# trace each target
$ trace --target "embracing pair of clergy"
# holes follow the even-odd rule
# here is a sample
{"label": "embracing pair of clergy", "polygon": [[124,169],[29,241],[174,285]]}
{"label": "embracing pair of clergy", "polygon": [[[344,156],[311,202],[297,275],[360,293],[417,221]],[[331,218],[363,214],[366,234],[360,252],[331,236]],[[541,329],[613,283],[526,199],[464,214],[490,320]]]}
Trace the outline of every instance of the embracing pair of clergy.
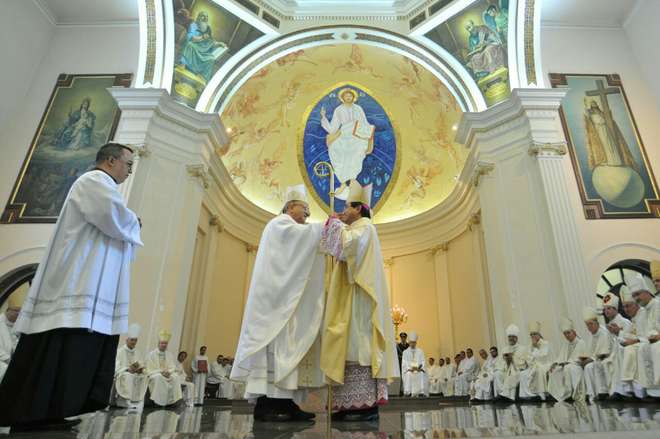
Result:
{"label": "embracing pair of clergy", "polygon": [[[259,421],[279,422],[311,420],[315,415],[301,410],[297,404],[305,400],[308,390],[329,384],[333,386],[333,421],[372,421],[378,419],[378,407],[387,401],[387,383],[399,375],[393,327],[381,252],[376,230],[370,219],[371,186],[363,187],[353,180],[350,186],[345,211],[338,215],[333,214],[325,223],[307,224],[306,219],[310,216],[304,184],[289,188],[282,213],[267,223],[261,238],[256,258],[231,380],[246,382],[246,399],[256,402],[254,418]],[[327,296],[324,283],[326,255],[334,256],[335,261]]]}

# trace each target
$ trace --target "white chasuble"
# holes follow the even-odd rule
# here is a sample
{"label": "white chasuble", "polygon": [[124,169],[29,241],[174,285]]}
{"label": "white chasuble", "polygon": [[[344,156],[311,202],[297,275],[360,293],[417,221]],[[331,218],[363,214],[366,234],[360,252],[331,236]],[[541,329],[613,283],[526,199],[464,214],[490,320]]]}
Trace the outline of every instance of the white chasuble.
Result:
{"label": "white chasuble", "polygon": [[142,246],[138,217],[128,209],[115,181],[103,171],[94,170],[84,174],[73,183],[59,216],[54,232],[46,249],[16,324],[16,332],[31,334],[59,328],[86,328],[103,334],[112,335],[126,332],[128,325],[130,267],[135,246]]}
{"label": "white chasuble", "polygon": [[308,355],[317,340],[323,315],[325,256],[318,250],[321,234],[321,224],[297,224],[288,214],[280,214],[266,225],[260,241],[256,257],[234,364],[231,373],[231,380],[245,383],[246,398],[255,398],[261,395],[272,397],[291,398],[299,387],[321,387],[322,378],[319,372],[315,380],[305,380],[305,384],[299,382],[298,371],[303,362],[314,370],[319,370],[319,356]]}
{"label": "white chasuble", "polygon": [[146,368],[140,373],[133,373],[129,372],[129,368],[133,365],[137,365],[138,369],[146,367],[135,349],[130,349],[125,345],[118,348],[117,352],[115,368],[115,390],[118,396],[126,401],[117,401],[118,405],[123,406],[125,402],[139,402],[143,400],[147,389],[148,380]]}
{"label": "white chasuble", "polygon": [[428,371],[429,391],[430,394],[440,394],[440,381],[442,374],[442,368],[435,364],[428,367]]}
{"label": "white chasuble", "polygon": [[182,398],[182,390],[181,388],[183,381],[181,377],[177,372],[177,363],[172,354],[166,351],[162,352],[157,349],[149,353],[147,357],[146,367],[149,381],[148,386],[150,394],[150,398],[157,404],[161,406],[165,406],[173,404]]}
{"label": "white chasuble", "polygon": [[587,347],[585,342],[577,336],[572,342],[564,341],[561,345],[559,354],[555,360],[548,373],[548,393],[558,401],[561,402],[567,399],[571,398],[576,401],[580,401],[584,400],[585,392],[585,386],[583,374],[583,369],[579,363],[580,358],[586,356]]}
{"label": "white chasuble", "polygon": [[360,218],[349,226],[335,218],[331,218],[324,227],[321,245],[324,251],[336,258],[327,300],[321,351],[321,368],[328,379],[335,383],[344,384],[345,362],[357,363],[361,366],[371,366],[373,378],[389,380],[400,376],[395,343],[394,330],[390,314],[389,297],[380,245],[375,227],[368,218]]}
{"label": "white chasuble", "polygon": [[428,377],[425,371],[425,355],[422,349],[417,348],[413,349],[409,347],[403,353],[401,370],[404,390],[404,394],[415,396],[423,394],[428,394]]}

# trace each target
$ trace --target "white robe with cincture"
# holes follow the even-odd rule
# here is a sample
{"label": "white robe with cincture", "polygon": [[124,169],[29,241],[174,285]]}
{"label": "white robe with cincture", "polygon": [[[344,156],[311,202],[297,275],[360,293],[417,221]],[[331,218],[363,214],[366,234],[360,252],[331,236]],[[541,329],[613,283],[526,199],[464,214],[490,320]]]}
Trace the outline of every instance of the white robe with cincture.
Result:
{"label": "white robe with cincture", "polygon": [[[425,355],[422,349],[410,347],[403,352],[402,361],[402,365],[404,394],[411,394],[415,396],[422,394],[428,395],[428,382],[425,370]],[[423,370],[413,372],[409,369],[420,367]]]}
{"label": "white robe with cincture", "polygon": [[135,349],[130,349],[125,345],[118,348],[115,367],[115,390],[119,398],[116,400],[118,406],[126,406],[130,402],[138,402],[143,401],[147,388],[148,381],[146,369],[141,373],[131,373],[128,371],[130,366],[138,362],[141,366],[145,366]]}
{"label": "white robe with cincture", "polygon": [[570,398],[576,401],[583,401],[585,394],[585,384],[583,374],[583,369],[579,363],[579,358],[587,355],[587,345],[581,338],[577,337],[571,343],[566,339],[562,342],[559,353],[548,374],[548,393],[560,403]]}
{"label": "white robe with cincture", "polygon": [[[172,354],[166,351],[162,353],[157,349],[150,353],[147,357],[146,367],[149,380],[148,386],[150,394],[150,398],[157,404],[161,406],[168,406],[182,399],[182,378],[177,372],[177,363]],[[164,377],[163,372],[169,372],[169,377]]]}
{"label": "white robe with cincture", "polygon": [[74,182],[61,211],[53,234],[35,276],[16,323],[16,332],[31,334],[59,328],[86,328],[104,334],[113,335],[125,332],[128,327],[130,268],[135,246],[142,246],[137,215],[128,209],[115,181],[103,171],[95,170],[84,174]]}
{"label": "white robe with cincture", "polygon": [[319,332],[324,310],[324,281],[325,259],[319,248],[321,236],[321,224],[298,224],[288,214],[280,214],[267,224],[262,235],[256,257],[233,368],[230,376],[232,380],[245,383],[245,396],[251,399],[263,395],[279,398],[292,398],[301,387],[320,387],[323,383],[320,365]]}

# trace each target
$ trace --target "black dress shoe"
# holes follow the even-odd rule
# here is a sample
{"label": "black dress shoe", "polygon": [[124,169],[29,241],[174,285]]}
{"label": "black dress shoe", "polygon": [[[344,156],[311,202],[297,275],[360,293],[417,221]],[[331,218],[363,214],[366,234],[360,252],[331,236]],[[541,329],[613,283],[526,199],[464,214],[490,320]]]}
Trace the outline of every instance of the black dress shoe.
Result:
{"label": "black dress shoe", "polygon": [[315,418],[315,414],[314,413],[306,412],[302,410],[298,407],[290,412],[291,418],[292,416],[292,421],[306,421],[311,420]]}
{"label": "black dress shoe", "polygon": [[79,419],[70,420],[62,419],[51,420],[22,424],[11,426],[10,433],[34,431],[57,431],[68,430],[77,425],[82,421]]}
{"label": "black dress shoe", "polygon": [[270,422],[288,422],[292,421],[292,417],[290,413],[280,412],[271,412],[269,413],[262,414],[258,419],[255,415],[255,421]]}

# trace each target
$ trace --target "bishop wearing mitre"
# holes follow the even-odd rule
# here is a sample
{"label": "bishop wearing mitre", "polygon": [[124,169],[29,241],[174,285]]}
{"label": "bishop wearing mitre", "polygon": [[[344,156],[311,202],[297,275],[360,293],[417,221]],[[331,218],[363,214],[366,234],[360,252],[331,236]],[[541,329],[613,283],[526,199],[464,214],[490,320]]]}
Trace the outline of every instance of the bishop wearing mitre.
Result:
{"label": "bishop wearing mitre", "polygon": [[173,355],[167,349],[172,334],[164,329],[159,333],[158,348],[150,352],[147,357],[146,366],[148,377],[148,386],[151,400],[159,406],[163,407],[172,405],[182,399],[182,384],[183,380],[177,372],[177,365],[176,360]]}
{"label": "bishop wearing mitre", "polygon": [[311,419],[315,415],[301,411],[294,400],[301,401],[305,395],[305,389],[324,385],[319,365],[319,335],[324,306],[324,283],[325,257],[319,250],[322,225],[305,223],[309,215],[306,191],[303,185],[288,188],[282,213],[269,221],[262,234],[256,257],[233,368],[230,375],[231,380],[245,383],[245,397],[256,404],[253,417],[258,421],[281,422]]}
{"label": "bishop wearing mitre", "polygon": [[127,337],[124,346],[118,348],[115,367],[115,380],[112,398],[115,405],[136,410],[140,410],[143,406],[145,396],[147,388],[147,375],[144,363],[137,352],[136,347],[141,330],[141,326],[135,323],[129,326]]}
{"label": "bishop wearing mitre", "polygon": [[371,421],[378,418],[378,406],[388,400],[387,382],[400,376],[396,351],[393,325],[390,314],[389,297],[380,245],[375,226],[371,223],[371,186],[363,187],[355,181],[351,182],[344,212],[337,217],[331,217],[324,227],[321,248],[336,258],[328,294],[322,337],[321,366],[328,382],[334,386],[333,391],[333,419],[344,421]]}

